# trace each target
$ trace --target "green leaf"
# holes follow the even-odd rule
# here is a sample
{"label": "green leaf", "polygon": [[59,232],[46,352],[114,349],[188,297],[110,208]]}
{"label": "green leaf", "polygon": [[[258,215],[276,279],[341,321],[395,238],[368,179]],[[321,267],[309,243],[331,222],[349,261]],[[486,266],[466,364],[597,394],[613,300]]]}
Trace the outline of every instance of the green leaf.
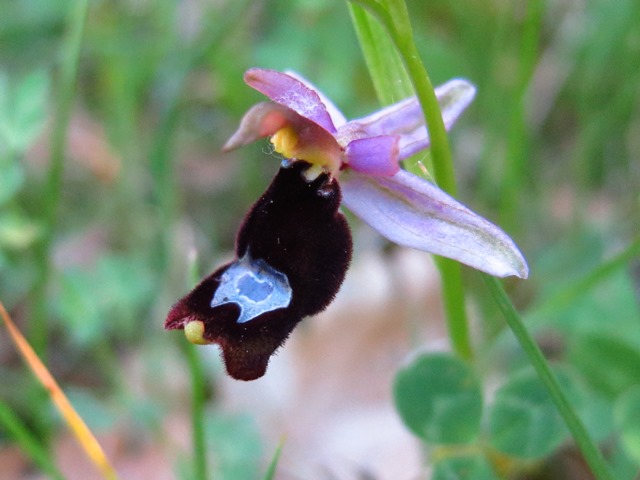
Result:
{"label": "green leaf", "polygon": [[13,155],[22,155],[41,132],[45,124],[47,113],[47,101],[49,85],[49,78],[45,71],[37,71],[25,77],[14,87],[6,75],[0,73],[0,145],[6,146],[9,153]]}
{"label": "green leaf", "polygon": [[490,464],[484,456],[475,456],[473,457],[453,457],[445,459],[436,463],[431,480],[499,480],[494,472]]}
{"label": "green leaf", "polygon": [[38,237],[40,233],[40,227],[32,221],[16,212],[9,212],[0,216],[0,247],[4,246],[11,249],[24,249],[30,246]]}
{"label": "green leaf", "polygon": [[614,418],[616,426],[621,435],[621,444],[626,454],[634,460],[640,466],[640,383],[624,393],[616,402],[614,406]]}
{"label": "green leaf", "polygon": [[107,430],[113,428],[116,423],[119,419],[118,415],[109,408],[106,398],[91,390],[72,386],[65,388],[65,392],[69,400],[81,417],[86,421],[88,426],[93,430]]}
{"label": "green leaf", "polygon": [[[533,370],[526,371],[509,379],[496,393],[495,398],[490,410],[489,427],[489,443],[498,450],[509,455],[526,459],[539,459],[553,452],[566,438],[568,433],[554,403],[549,394]],[[561,383],[565,386],[567,382],[563,377]]]}
{"label": "green leaf", "polygon": [[613,446],[613,448],[608,450],[608,457],[614,477],[615,479],[634,480],[638,480],[638,471],[640,467],[640,464],[629,455],[626,448],[621,445],[622,441],[618,437],[618,441]]}
{"label": "green leaf", "polygon": [[636,384],[640,384],[640,350],[625,340],[609,333],[596,332],[583,335],[577,335],[572,338],[568,351],[568,357],[571,363],[577,367],[593,389],[606,395],[610,398],[615,397]]}
{"label": "green leaf", "polygon": [[58,304],[58,313],[66,329],[66,333],[78,344],[83,345],[97,341],[106,328],[106,322],[102,322],[99,301],[94,294],[99,288],[89,274],[74,269],[64,273],[58,282],[61,289],[60,293],[56,297]]}
{"label": "green leaf", "polygon": [[58,282],[60,289],[56,298],[56,306],[58,315],[65,326],[70,337],[79,344],[86,345],[98,341],[104,335],[111,335],[115,338],[132,338],[142,328],[139,317],[141,311],[152,294],[152,282],[149,269],[139,257],[108,255],[99,260],[94,268],[71,268],[64,272]]}
{"label": "green leaf", "polygon": [[579,398],[572,399],[572,403],[583,422],[592,439],[596,442],[600,443],[605,442],[610,439],[614,430],[614,423],[613,414],[610,401],[602,395],[584,386],[580,386],[579,393]]}
{"label": "green leaf", "polygon": [[404,422],[411,431],[427,442],[439,444],[471,443],[478,435],[482,411],[482,394],[480,384],[475,374],[465,362],[449,354],[422,354],[407,366],[399,371],[394,381],[394,397],[397,409]]}
{"label": "green leaf", "polygon": [[207,423],[207,431],[211,448],[210,452],[217,468],[212,478],[218,478],[232,480],[253,479],[260,478],[260,457],[263,449],[259,431],[255,420],[248,415],[238,414],[240,415],[209,416]]}
{"label": "green leaf", "polygon": [[0,206],[14,196],[22,186],[24,182],[24,172],[22,166],[16,161],[14,161],[0,158]]}

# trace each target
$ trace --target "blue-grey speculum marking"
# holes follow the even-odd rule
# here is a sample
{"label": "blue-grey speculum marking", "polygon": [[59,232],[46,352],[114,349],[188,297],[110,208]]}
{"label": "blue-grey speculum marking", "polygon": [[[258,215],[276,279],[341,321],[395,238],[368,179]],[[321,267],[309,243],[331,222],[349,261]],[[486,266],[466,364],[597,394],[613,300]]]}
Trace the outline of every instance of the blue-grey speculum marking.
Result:
{"label": "blue-grey speculum marking", "polygon": [[230,303],[236,303],[240,308],[240,314],[237,320],[238,324],[250,321],[267,312],[286,307],[290,304],[292,296],[292,290],[289,284],[287,276],[272,267],[262,259],[253,260],[248,251],[245,255],[233,264],[222,274],[219,286],[215,293],[211,302],[211,308]]}

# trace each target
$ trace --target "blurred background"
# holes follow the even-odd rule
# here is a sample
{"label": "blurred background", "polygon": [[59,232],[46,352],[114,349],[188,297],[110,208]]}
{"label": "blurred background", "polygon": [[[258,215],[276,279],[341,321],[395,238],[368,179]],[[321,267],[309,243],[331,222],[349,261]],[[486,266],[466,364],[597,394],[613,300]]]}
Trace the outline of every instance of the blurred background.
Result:
{"label": "blurred background", "polygon": [[[234,235],[244,214],[280,166],[265,140],[226,155],[219,151],[247,109],[263,98],[242,82],[243,71],[252,66],[297,71],[321,88],[350,119],[379,108],[344,0],[91,0],[80,48],[77,81],[72,90],[64,86],[73,46],[71,27],[79,2],[66,0],[0,0],[0,298],[101,442],[123,478],[192,479],[189,413],[192,389],[183,335],[162,330],[166,311],[193,285],[193,269],[203,276],[233,256]],[[529,281],[506,281],[509,293],[550,358],[579,376],[599,440],[608,443],[616,430],[611,406],[640,380],[640,338],[638,236],[640,224],[640,1],[562,0],[539,2],[488,0],[408,2],[419,51],[435,85],[454,77],[466,77],[478,86],[477,98],[450,135],[461,201],[511,234],[532,267]],[[349,215],[355,241],[353,266],[337,300],[323,315],[303,322],[260,380],[244,384],[226,378],[215,347],[198,348],[206,378],[206,434],[212,479],[260,479],[280,442],[284,442],[277,478],[424,479],[429,468],[422,445],[404,428],[391,402],[392,377],[414,349],[447,350],[448,346],[439,297],[437,273],[429,255],[392,247]],[[4,329],[0,331],[0,477],[21,479],[44,478],[10,425],[18,425],[50,447],[57,465],[69,479],[97,477],[18,354]],[[480,373],[489,392],[510,371],[526,364],[478,275],[464,268]],[[543,463],[564,462],[563,478],[591,478],[573,452],[558,445],[544,454]],[[620,469],[632,475],[640,461],[621,454]]]}

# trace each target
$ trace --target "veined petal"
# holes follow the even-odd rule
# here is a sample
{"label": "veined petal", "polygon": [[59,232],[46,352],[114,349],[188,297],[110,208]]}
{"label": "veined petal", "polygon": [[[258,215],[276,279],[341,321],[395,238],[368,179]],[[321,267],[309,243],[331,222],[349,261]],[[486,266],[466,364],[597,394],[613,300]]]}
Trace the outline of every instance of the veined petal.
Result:
{"label": "veined petal", "polygon": [[222,151],[229,151],[252,142],[261,138],[272,135],[286,125],[290,121],[293,114],[284,107],[275,103],[269,102],[263,102],[253,106],[243,117],[237,130],[225,144]]}
{"label": "veined petal", "polygon": [[[444,124],[446,131],[450,130],[453,125],[464,111],[470,104],[475,96],[476,89],[472,84],[465,80],[461,79],[453,79],[435,89],[436,96],[438,100],[440,107]],[[424,123],[422,125],[401,138],[400,145],[400,159],[402,160],[429,146],[430,141],[428,132]]]}
{"label": "veined petal", "polygon": [[244,80],[248,85],[267,96],[273,101],[292,110],[301,116],[314,122],[332,134],[336,132],[331,116],[317,92],[292,76],[278,71],[256,68],[251,68],[245,73]]}
{"label": "veined petal", "polygon": [[398,136],[391,136],[383,135],[381,136],[357,139],[350,142],[345,149],[346,163],[353,169],[364,174],[377,176],[381,175],[386,176],[391,176],[395,174],[399,171],[398,158]]}
{"label": "veined petal", "polygon": [[436,87],[435,93],[442,112],[443,121],[447,130],[451,128],[455,122],[464,111],[471,103],[475,96],[476,90],[475,86],[466,80],[462,79],[453,79],[440,86]]}
{"label": "veined petal", "polygon": [[424,124],[424,118],[418,101],[416,97],[411,97],[384,108],[368,116],[358,119],[351,120],[339,130],[337,135],[340,141],[344,140],[347,142],[353,139],[363,138],[371,136],[388,135],[394,134],[401,135],[409,133]]}
{"label": "veined petal", "polygon": [[347,123],[346,117],[343,114],[331,100],[323,94],[324,93],[311,82],[296,72],[287,69],[284,73],[298,80],[311,90],[315,91],[326,108],[330,116],[335,127],[338,128]]}
{"label": "veined petal", "polygon": [[[355,139],[371,136],[388,135],[400,135],[399,149],[399,159],[401,160],[429,146],[429,137],[423,113],[416,97],[411,97],[381,110],[369,116],[351,121],[338,130],[337,136],[340,144],[344,145]],[[445,127],[448,131],[451,127],[475,97],[475,87],[467,81],[462,79],[453,79],[435,89],[436,96],[439,102]]]}
{"label": "veined petal", "polygon": [[514,275],[525,279],[528,275],[528,266],[517,246],[501,229],[468,209],[431,183],[402,170],[392,177],[370,176],[347,170],[340,179],[343,193],[343,202],[351,211],[384,236],[393,242],[453,259],[477,269],[499,277]]}

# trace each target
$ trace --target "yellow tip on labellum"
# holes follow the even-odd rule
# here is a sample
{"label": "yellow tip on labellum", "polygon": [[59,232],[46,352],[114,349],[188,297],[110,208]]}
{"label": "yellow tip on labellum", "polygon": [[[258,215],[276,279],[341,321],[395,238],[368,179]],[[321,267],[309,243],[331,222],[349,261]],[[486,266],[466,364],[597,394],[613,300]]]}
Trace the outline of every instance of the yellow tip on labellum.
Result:
{"label": "yellow tip on labellum", "polygon": [[190,343],[198,345],[206,345],[212,343],[204,338],[204,333],[205,329],[203,321],[191,321],[186,323],[184,327],[184,333],[186,338]]}

